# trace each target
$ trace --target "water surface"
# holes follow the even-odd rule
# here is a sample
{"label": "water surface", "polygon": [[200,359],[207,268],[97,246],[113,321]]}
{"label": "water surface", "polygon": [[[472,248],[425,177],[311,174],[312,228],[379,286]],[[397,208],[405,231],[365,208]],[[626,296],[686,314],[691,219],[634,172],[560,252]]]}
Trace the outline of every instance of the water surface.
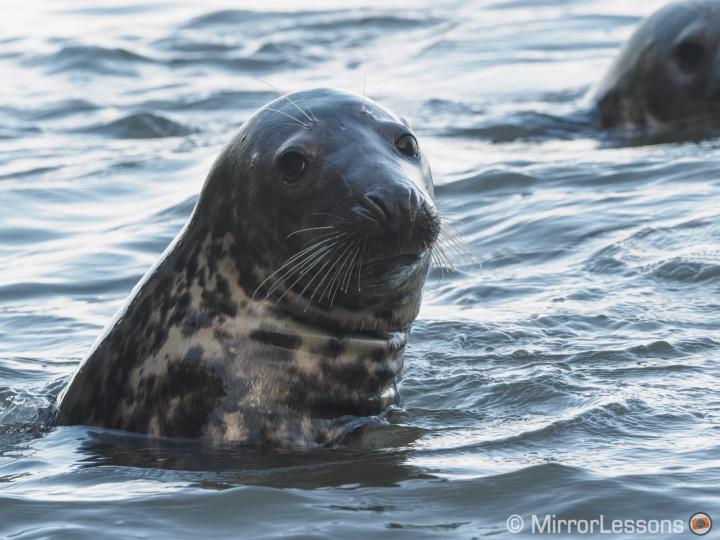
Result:
{"label": "water surface", "polygon": [[[245,537],[350,538],[527,537],[532,515],[572,519],[688,520],[695,511],[720,515],[720,152],[718,139],[650,145],[618,144],[585,123],[583,98],[641,17],[663,3],[577,0],[553,1],[354,2],[350,8],[323,1],[268,6],[242,2],[104,2],[44,0],[6,10],[0,32],[2,80],[0,142],[0,535],[15,538],[137,538]],[[222,448],[82,427],[47,428],[55,398],[110,316],[185,223],[213,159],[245,118],[277,95],[263,80],[286,91],[331,85],[366,94],[410,120],[430,161],[446,214],[462,221],[464,235],[482,266],[459,262],[455,274],[433,272],[406,354],[401,406],[364,427],[343,448],[277,452]],[[525,518],[526,534],[512,535],[505,527],[511,513]],[[684,535],[656,533],[651,538],[672,538]]]}

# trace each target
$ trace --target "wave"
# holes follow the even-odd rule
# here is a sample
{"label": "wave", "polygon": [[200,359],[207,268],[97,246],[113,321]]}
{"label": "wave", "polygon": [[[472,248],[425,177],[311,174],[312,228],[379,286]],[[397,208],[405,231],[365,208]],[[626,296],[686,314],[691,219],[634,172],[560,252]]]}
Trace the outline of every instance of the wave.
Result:
{"label": "wave", "polygon": [[26,66],[45,66],[50,74],[57,73],[83,71],[106,75],[122,75],[127,76],[136,74],[134,66],[139,63],[151,63],[151,59],[123,48],[108,48],[100,46],[80,45],[69,45],[52,54],[37,56],[25,61]]}
{"label": "wave", "polygon": [[254,56],[227,58],[220,58],[214,56],[196,57],[190,58],[186,57],[173,59],[169,61],[169,66],[173,68],[198,67],[204,68],[211,67],[219,68],[226,71],[242,73],[263,73],[273,71],[281,68],[288,69],[303,67],[304,63],[293,61],[287,58],[266,56],[260,55]]}
{"label": "wave", "polygon": [[[242,10],[225,10],[209,13],[192,19],[180,28],[185,29],[200,29],[213,28],[219,26],[254,26],[260,23],[271,23],[273,30],[278,30],[278,24],[282,21],[287,21],[293,29],[324,30],[336,31],[346,29],[356,30],[369,27],[380,29],[395,29],[402,30],[410,28],[431,26],[440,23],[443,19],[431,17],[417,16],[407,17],[366,10],[336,10],[285,12],[261,12]],[[257,30],[262,31],[262,27]]]}
{"label": "wave", "polygon": [[99,110],[101,107],[85,99],[67,99],[54,102],[39,109],[33,111],[30,116],[34,120],[52,120],[62,118],[73,115],[87,113]]}
{"label": "wave", "polygon": [[127,294],[142,276],[142,274],[126,277],[118,277],[110,279],[97,279],[80,283],[17,282],[0,286],[0,297],[3,303],[14,301],[45,298],[59,296],[66,296],[76,298],[94,298],[98,295],[112,294],[119,296]]}
{"label": "wave", "polygon": [[[460,200],[470,194],[474,196],[480,193],[499,191],[499,192],[525,190],[537,184],[540,180],[533,176],[521,173],[507,171],[499,169],[493,169],[458,179],[449,183],[436,186],[435,191],[437,200],[441,201],[446,198],[456,198]],[[476,197],[471,200],[467,200],[467,204],[474,204]]]}
{"label": "wave", "polygon": [[493,143],[504,143],[517,141],[551,139],[564,140],[593,136],[593,132],[589,116],[580,113],[568,116],[559,116],[528,111],[505,115],[501,118],[493,118],[481,121],[474,125],[449,127],[439,133],[440,136],[451,137],[461,137],[487,140]]}
{"label": "wave", "polygon": [[659,279],[688,283],[698,283],[720,279],[720,264],[688,260],[679,258],[675,258],[654,265],[650,270],[650,274]]}
{"label": "wave", "polygon": [[77,130],[83,132],[97,134],[113,138],[126,139],[160,138],[167,137],[182,137],[197,132],[197,130],[160,116],[149,113],[135,113],[111,122]]}

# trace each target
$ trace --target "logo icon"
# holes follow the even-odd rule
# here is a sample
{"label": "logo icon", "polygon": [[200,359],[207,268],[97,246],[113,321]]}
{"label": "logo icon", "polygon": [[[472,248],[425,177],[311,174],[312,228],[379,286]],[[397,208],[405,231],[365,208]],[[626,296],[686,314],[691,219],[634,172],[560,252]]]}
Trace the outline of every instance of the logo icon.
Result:
{"label": "logo icon", "polygon": [[512,515],[508,517],[506,524],[507,530],[511,533],[518,533],[522,531],[524,526],[524,521],[522,517],[518,515]]}
{"label": "logo icon", "polygon": [[709,533],[712,528],[712,521],[708,514],[704,513],[695,513],[690,517],[689,523],[690,531],[694,534],[698,536],[703,536]]}

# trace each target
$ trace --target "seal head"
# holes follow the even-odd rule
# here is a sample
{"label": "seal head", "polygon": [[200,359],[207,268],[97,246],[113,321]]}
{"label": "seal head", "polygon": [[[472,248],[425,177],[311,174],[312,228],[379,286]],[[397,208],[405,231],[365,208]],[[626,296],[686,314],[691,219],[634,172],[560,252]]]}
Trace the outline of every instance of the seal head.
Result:
{"label": "seal head", "polygon": [[210,441],[288,446],[330,442],[343,432],[341,417],[379,414],[396,400],[395,378],[402,368],[402,353],[412,323],[418,312],[433,247],[440,232],[429,166],[408,123],[370,100],[338,90],[320,89],[285,95],[257,111],[216,158],[192,215],[182,232],[141,282],[85,358],[60,401],[60,424],[86,424],[166,436],[202,437]]}
{"label": "seal head", "polygon": [[643,20],[624,46],[608,72],[589,97],[598,105],[602,127],[646,130],[691,126],[717,127],[720,122],[720,56],[717,51],[720,44],[720,0],[684,0],[670,3]]}

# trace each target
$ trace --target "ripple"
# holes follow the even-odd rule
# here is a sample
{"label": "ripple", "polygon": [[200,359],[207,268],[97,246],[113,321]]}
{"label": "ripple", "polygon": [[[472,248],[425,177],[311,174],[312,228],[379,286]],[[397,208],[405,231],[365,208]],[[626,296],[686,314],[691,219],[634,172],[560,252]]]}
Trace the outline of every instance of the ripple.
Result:
{"label": "ripple", "polygon": [[0,297],[2,297],[2,303],[13,301],[61,296],[67,296],[75,298],[93,298],[97,295],[115,294],[120,295],[127,293],[137,282],[141,276],[132,276],[130,277],[119,277],[112,279],[97,279],[91,282],[56,283],[34,282],[19,282],[0,286]]}
{"label": "ripple", "polygon": [[[238,536],[389,537],[505,537],[508,514],[577,518],[670,516],[686,523],[695,506],[717,501],[720,404],[717,391],[720,329],[720,139],[655,145],[598,132],[579,98],[598,79],[649,3],[549,0],[360,2],[347,5],[320,0],[270,11],[272,7],[207,0],[203,3],[73,0],[70,6],[44,0],[22,10],[5,10],[0,55],[6,91],[0,113],[0,250],[0,506],[7,515],[0,536]],[[462,232],[484,267],[462,264],[457,272],[427,283],[423,305],[405,353],[400,407],[364,425],[338,448],[280,451],[206,446],[198,441],[171,441],[80,426],[45,430],[55,397],[106,321],[190,215],[203,177],[239,122],[276,95],[257,78],[284,89],[331,86],[364,91],[415,125],[434,172],[442,214],[462,221]]]}
{"label": "ripple", "polygon": [[650,272],[654,276],[661,279],[686,283],[699,283],[716,280],[720,277],[720,264],[707,263],[692,261],[681,259],[672,259],[655,265]]}
{"label": "ripple", "polygon": [[437,199],[464,196],[470,193],[482,193],[496,191],[515,191],[529,188],[537,184],[539,180],[533,176],[521,173],[498,170],[491,170],[459,179],[436,187]]}
{"label": "ripple", "polygon": [[[366,10],[309,11],[291,12],[264,12],[237,10],[224,10],[206,14],[193,19],[181,27],[185,29],[199,29],[214,28],[220,26],[255,26],[261,23],[273,23],[282,27],[282,22],[291,23],[294,30],[328,31],[333,33],[347,31],[356,32],[360,29],[370,27],[385,31],[392,30],[404,30],[419,27],[434,26],[443,20],[431,17],[405,17],[397,15],[389,15],[385,13],[376,13]],[[276,26],[275,31],[279,30]]]}
{"label": "ripple", "polygon": [[135,113],[111,122],[78,130],[87,133],[92,133],[120,139],[139,139],[148,138],[181,137],[198,132],[196,130],[173,121],[161,116],[149,113]]}
{"label": "ripple", "polygon": [[134,65],[141,63],[149,63],[153,60],[123,48],[107,48],[99,46],[81,45],[69,45],[52,54],[39,56],[26,60],[25,64],[29,66],[46,66],[49,73],[58,73],[84,71],[104,75],[135,75]]}
{"label": "ripple", "polygon": [[67,117],[73,115],[78,115],[98,110],[101,108],[90,101],[83,99],[67,99],[54,102],[38,110],[33,111],[30,116],[32,120],[52,120]]}
{"label": "ripple", "polygon": [[273,20],[279,17],[287,16],[287,14],[265,13],[257,11],[237,10],[223,10],[206,14],[196,17],[184,24],[181,28],[190,29],[201,29],[218,26],[227,26],[250,25],[263,21]]}
{"label": "ripple", "polygon": [[232,72],[245,73],[249,72],[256,73],[264,73],[277,70],[281,68],[288,69],[302,67],[303,63],[296,62],[292,60],[274,55],[254,55],[246,57],[220,58],[213,56],[209,56],[190,58],[177,58],[169,61],[170,67],[177,68],[195,67],[205,69],[209,67],[219,68],[226,71]]}
{"label": "ripple", "polygon": [[256,109],[279,96],[275,91],[245,91],[223,90],[213,92],[204,96],[185,96],[170,100],[149,100],[142,103],[141,107],[151,110],[204,111],[250,109]]}
{"label": "ripple", "polygon": [[453,126],[440,133],[441,136],[485,139],[495,143],[503,143],[515,141],[551,139],[571,139],[579,136],[586,137],[591,134],[589,127],[589,118],[577,117],[564,117],[532,112],[524,112],[505,116],[501,119],[492,119],[486,120],[476,125],[466,126]]}

